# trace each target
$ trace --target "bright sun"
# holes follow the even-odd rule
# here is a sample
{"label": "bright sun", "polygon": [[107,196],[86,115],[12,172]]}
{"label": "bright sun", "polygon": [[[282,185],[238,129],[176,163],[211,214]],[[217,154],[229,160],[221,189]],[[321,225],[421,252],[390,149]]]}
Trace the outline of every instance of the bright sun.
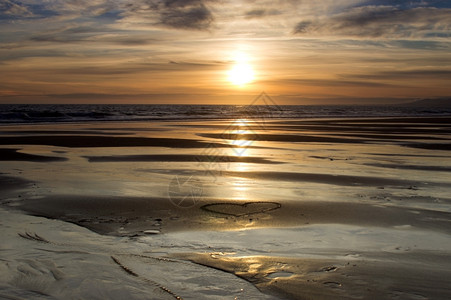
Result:
{"label": "bright sun", "polygon": [[243,85],[252,82],[254,78],[254,73],[250,65],[246,63],[238,63],[229,71],[228,76],[228,78],[230,82],[236,85]]}
{"label": "bright sun", "polygon": [[244,85],[249,83],[254,80],[254,72],[251,66],[248,62],[248,57],[241,53],[235,55],[235,63],[233,67],[229,70],[228,75],[228,79],[232,84],[237,85]]}

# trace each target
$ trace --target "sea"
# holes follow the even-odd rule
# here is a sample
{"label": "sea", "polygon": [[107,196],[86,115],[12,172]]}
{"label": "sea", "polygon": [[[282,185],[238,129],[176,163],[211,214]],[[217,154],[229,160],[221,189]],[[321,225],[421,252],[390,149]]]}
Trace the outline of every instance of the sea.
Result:
{"label": "sea", "polygon": [[105,121],[130,121],[175,120],[230,119],[241,118],[245,115],[257,115],[267,118],[290,119],[325,118],[372,117],[434,117],[451,115],[451,107],[422,107],[400,106],[320,105],[294,105],[280,106],[275,104],[267,105],[168,105],[158,104],[152,105],[136,104],[15,104],[1,104],[0,109],[0,124],[33,123],[59,123]]}

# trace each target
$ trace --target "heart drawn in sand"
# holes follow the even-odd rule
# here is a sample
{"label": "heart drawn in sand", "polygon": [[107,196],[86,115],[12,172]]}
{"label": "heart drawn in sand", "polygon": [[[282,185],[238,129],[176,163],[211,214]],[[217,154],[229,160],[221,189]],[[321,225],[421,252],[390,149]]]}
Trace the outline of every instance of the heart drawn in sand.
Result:
{"label": "heart drawn in sand", "polygon": [[225,202],[227,203],[215,203],[203,205],[201,209],[211,212],[227,215],[238,217],[243,216],[260,213],[264,213],[270,211],[281,208],[281,204],[276,202],[271,202],[260,201],[256,202],[236,203]]}

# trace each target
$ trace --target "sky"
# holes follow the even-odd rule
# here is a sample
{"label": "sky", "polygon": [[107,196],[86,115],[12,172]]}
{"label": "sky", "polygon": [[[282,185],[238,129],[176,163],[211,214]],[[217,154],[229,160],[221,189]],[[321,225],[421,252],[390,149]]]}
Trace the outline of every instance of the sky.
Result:
{"label": "sky", "polygon": [[211,104],[247,104],[264,90],[280,104],[389,104],[427,98],[451,98],[451,1],[401,1],[315,0],[110,0],[0,0],[0,103],[150,103]]}

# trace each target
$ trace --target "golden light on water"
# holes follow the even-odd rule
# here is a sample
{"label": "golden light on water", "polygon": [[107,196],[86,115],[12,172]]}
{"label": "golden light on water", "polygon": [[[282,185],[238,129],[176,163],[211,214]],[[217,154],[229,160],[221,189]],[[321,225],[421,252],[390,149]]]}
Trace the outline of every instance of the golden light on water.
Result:
{"label": "golden light on water", "polygon": [[235,138],[229,141],[230,144],[239,148],[234,148],[235,156],[246,156],[246,151],[247,149],[253,142],[252,138],[251,140],[243,138],[255,135],[249,128],[249,125],[247,119],[237,119],[233,124],[228,132],[231,135]]}

